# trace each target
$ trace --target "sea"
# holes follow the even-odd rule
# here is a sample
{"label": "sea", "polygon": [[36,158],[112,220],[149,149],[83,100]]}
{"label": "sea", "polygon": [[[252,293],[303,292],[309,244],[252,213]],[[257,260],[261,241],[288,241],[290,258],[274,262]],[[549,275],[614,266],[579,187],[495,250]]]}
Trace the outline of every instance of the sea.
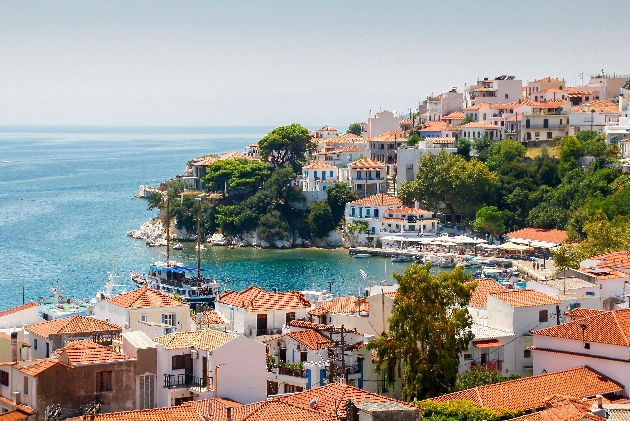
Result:
{"label": "sea", "polygon": [[[202,155],[244,150],[247,145],[255,143],[273,127],[0,127],[0,272],[0,310],[30,301],[52,297],[52,288],[59,284],[61,296],[88,300],[102,290],[111,270],[122,275],[117,281],[117,291],[134,290],[128,270],[146,272],[153,262],[165,260],[165,248],[150,248],[142,241],[126,236],[127,232],[156,216],[156,212],[147,210],[146,199],[131,200],[141,185],[157,186],[163,181],[184,172],[187,161]],[[221,281],[229,289],[241,290],[251,285],[282,291],[295,290],[328,290],[334,295],[361,295],[368,284],[393,281],[392,272],[402,272],[409,263],[394,263],[384,258],[354,259],[344,250],[299,249],[279,250],[244,248],[209,247],[202,253],[202,265],[210,276]],[[196,252],[192,244],[185,249],[171,252],[174,260],[196,266]],[[360,276],[360,269],[369,275],[366,279]]]}

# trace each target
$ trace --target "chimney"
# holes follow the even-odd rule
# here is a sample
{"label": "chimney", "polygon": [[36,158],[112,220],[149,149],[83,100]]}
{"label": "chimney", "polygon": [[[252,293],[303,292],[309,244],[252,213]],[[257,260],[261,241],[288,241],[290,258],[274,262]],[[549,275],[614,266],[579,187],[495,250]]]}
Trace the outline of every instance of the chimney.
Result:
{"label": "chimney", "polygon": [[420,208],[419,201],[415,201],[414,206],[415,209],[419,209]]}
{"label": "chimney", "polygon": [[600,394],[598,394],[596,395],[597,401],[597,405],[598,409],[602,409],[603,407],[602,398],[604,397]]}
{"label": "chimney", "polygon": [[12,392],[13,396],[13,402],[16,406],[17,405],[21,402],[19,402],[19,398],[20,392],[18,391],[14,391],[16,392]]}
{"label": "chimney", "polygon": [[11,354],[12,362],[17,362],[18,360],[18,352],[17,339],[18,333],[16,332],[11,332]]}
{"label": "chimney", "polygon": [[227,406],[226,409],[227,417],[227,421],[232,421],[232,408],[231,406]]}
{"label": "chimney", "polygon": [[318,401],[318,399],[314,399],[310,401],[309,404],[310,409],[315,409],[315,407]]}

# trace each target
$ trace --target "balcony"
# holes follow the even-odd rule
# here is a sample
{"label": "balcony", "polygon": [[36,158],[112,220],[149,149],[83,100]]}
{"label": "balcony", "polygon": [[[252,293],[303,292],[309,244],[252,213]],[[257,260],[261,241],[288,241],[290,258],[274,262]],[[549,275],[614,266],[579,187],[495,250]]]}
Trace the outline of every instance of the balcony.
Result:
{"label": "balcony", "polygon": [[278,335],[282,333],[281,329],[255,329],[252,331],[254,336]]}
{"label": "balcony", "polygon": [[493,361],[488,361],[484,363],[483,363],[476,361],[471,361],[470,364],[470,368],[477,367],[482,367],[487,370],[497,370],[502,371],[502,365],[503,361],[501,360],[491,360]]}
{"label": "balcony", "polygon": [[164,388],[170,389],[185,388],[208,389],[213,389],[213,377],[198,377],[193,375],[187,374],[164,374]]}

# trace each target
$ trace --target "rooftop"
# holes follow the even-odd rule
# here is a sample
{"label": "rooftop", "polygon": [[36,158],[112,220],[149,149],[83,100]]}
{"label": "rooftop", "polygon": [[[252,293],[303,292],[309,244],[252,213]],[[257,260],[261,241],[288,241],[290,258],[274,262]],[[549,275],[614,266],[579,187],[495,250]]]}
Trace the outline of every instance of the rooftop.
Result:
{"label": "rooftop", "polygon": [[[238,413],[238,409],[245,406],[239,402],[225,398],[211,398],[213,399],[194,400],[186,403],[186,405],[193,407],[197,412],[200,415],[213,421],[227,421],[227,413],[226,408],[230,406],[233,410],[233,415]],[[234,415],[231,419],[235,420]]]}
{"label": "rooftop", "polygon": [[386,210],[385,213],[398,214],[415,214],[432,213],[431,211],[415,208],[403,207],[405,208],[395,208]]}
{"label": "rooftop", "polygon": [[317,161],[310,164],[306,165],[301,168],[306,169],[325,168],[332,168],[337,169],[337,167],[333,165],[326,162],[321,161]]}
{"label": "rooftop", "polygon": [[208,310],[210,311],[205,311],[202,313],[203,317],[201,323],[199,324],[206,325],[211,325],[209,324],[218,325],[224,324],[227,322],[219,313],[214,310]]}
{"label": "rooftop", "polygon": [[361,169],[365,167],[370,168],[377,168],[384,167],[382,168],[383,170],[386,165],[384,163],[374,160],[370,158],[361,158],[347,165],[351,168]]}
{"label": "rooftop", "polygon": [[71,368],[61,363],[57,360],[52,358],[44,358],[46,359],[32,360],[22,361],[15,363],[18,370],[27,375],[35,377],[49,369],[57,365],[69,368]]}
{"label": "rooftop", "polygon": [[472,323],[471,330],[475,339],[493,339],[501,337],[514,336],[513,332],[504,331],[496,328],[491,327],[477,323]]}
{"label": "rooftop", "polygon": [[188,304],[162,292],[149,288],[145,286],[116,296],[106,300],[109,302],[120,307],[127,308],[150,308],[161,307],[184,306],[188,307]]}
{"label": "rooftop", "polygon": [[594,415],[590,412],[591,406],[575,398],[571,398],[564,397],[555,400],[549,403],[550,408],[537,412],[512,419],[511,421],[577,421],[586,418],[596,421],[605,421],[605,419]]}
{"label": "rooftop", "polygon": [[495,410],[506,409],[512,411],[522,411],[544,406],[546,398],[556,394],[562,394],[581,398],[623,390],[623,387],[610,379],[594,371],[587,366],[583,366],[573,369],[523,378],[474,388],[447,394],[432,399],[437,402],[444,402],[452,400],[470,400],[477,406]]}
{"label": "rooftop", "polygon": [[498,126],[493,124],[482,122],[471,122],[462,126],[462,129],[481,129],[494,130],[498,130],[501,128]]}
{"label": "rooftop", "polygon": [[604,310],[591,309],[587,308],[578,307],[566,312],[565,311],[565,315],[574,319],[588,317],[600,314],[604,312]]}
{"label": "rooftop", "polygon": [[[201,421],[202,419],[193,406],[187,405],[176,406],[130,411],[115,412],[103,414],[98,414],[92,419],[95,421]],[[89,418],[82,418],[86,420]]]}
{"label": "rooftop", "polygon": [[78,334],[90,334],[96,332],[122,332],[122,327],[118,325],[102,320],[90,317],[79,315],[75,315],[69,317],[56,319],[40,323],[26,327],[25,330],[42,337],[46,338],[51,334],[67,334],[71,333]]}
{"label": "rooftop", "polygon": [[169,350],[176,349],[206,349],[211,351],[225,344],[237,336],[212,329],[204,329],[202,330],[187,332],[177,332],[158,337],[153,339],[154,342],[164,345],[165,349]]}
{"label": "rooftop", "polygon": [[559,325],[533,331],[532,334],[546,336],[590,342],[624,346],[630,346],[630,309],[622,309],[611,311],[602,311],[586,317]]}
{"label": "rooftop", "polygon": [[496,293],[491,293],[490,295],[504,302],[513,307],[526,307],[548,305],[558,305],[562,303],[557,299],[535,290],[513,290],[511,291],[507,291]]}
{"label": "rooftop", "polygon": [[590,282],[574,277],[567,277],[565,278],[556,278],[548,280],[545,282],[539,282],[543,284],[562,291],[566,288],[567,289],[592,288],[597,285]]}
{"label": "rooftop", "polygon": [[322,342],[328,342],[330,339],[315,330],[310,329],[306,330],[302,330],[290,332],[271,338],[262,342],[269,343],[277,340],[281,338],[288,337],[292,339],[311,350],[317,350],[327,348]]}
{"label": "rooftop", "polygon": [[207,157],[192,163],[193,166],[208,166],[216,162],[224,160],[233,159],[245,159],[254,161],[257,160],[247,155],[240,152],[228,152],[219,156]]}
{"label": "rooftop", "polygon": [[292,309],[307,309],[311,307],[311,303],[301,293],[296,291],[286,292],[270,292],[259,287],[255,286],[251,286],[241,292],[235,291],[229,291],[217,297],[216,302],[243,308],[250,312]]}
{"label": "rooftop", "polygon": [[55,350],[55,352],[59,357],[59,362],[69,362],[72,366],[84,364],[100,363],[129,360],[133,358],[114,350],[109,347],[103,346],[90,341],[80,341],[64,348]]}
{"label": "rooftop", "polygon": [[560,244],[567,240],[568,237],[566,231],[563,230],[553,229],[529,228],[526,228],[509,233],[505,234],[506,237],[513,238],[518,238],[527,240],[538,241],[542,241],[556,243]]}
{"label": "rooftop", "polygon": [[463,112],[461,111],[456,111],[442,117],[442,120],[463,119],[465,117]]}
{"label": "rooftop", "polygon": [[37,307],[37,304],[34,302],[30,302],[25,304],[5,310],[1,311],[0,312],[0,317],[19,312],[20,311],[28,309],[28,308]]}
{"label": "rooftop", "polygon": [[327,313],[337,314],[340,313],[355,313],[363,311],[369,311],[369,305],[364,298],[358,298],[354,296],[347,296],[343,297],[336,297],[331,300],[316,303],[317,307],[307,312],[312,315],[320,316]]}
{"label": "rooftop", "polygon": [[477,104],[476,104],[472,106],[465,108],[464,111],[468,111],[484,109],[489,109],[491,108],[489,104],[484,102],[481,103]]}
{"label": "rooftop", "polygon": [[505,292],[505,288],[503,287],[497,282],[492,279],[478,279],[480,280],[470,281],[471,282],[476,282],[477,286],[472,292],[470,302],[470,306],[477,308],[482,308],[487,306],[487,298],[488,294]]}
{"label": "rooftop", "polygon": [[378,193],[378,194],[370,196],[347,203],[353,205],[360,205],[383,206],[401,206],[403,201],[393,196],[386,194],[382,193]]}

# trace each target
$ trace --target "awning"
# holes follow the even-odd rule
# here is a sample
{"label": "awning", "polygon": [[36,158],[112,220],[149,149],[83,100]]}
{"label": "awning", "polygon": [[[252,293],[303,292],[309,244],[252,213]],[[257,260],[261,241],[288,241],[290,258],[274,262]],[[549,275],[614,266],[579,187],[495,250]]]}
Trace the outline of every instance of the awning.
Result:
{"label": "awning", "polygon": [[500,340],[495,339],[485,339],[481,340],[473,340],[473,345],[478,348],[486,348],[500,346],[504,345],[499,341]]}
{"label": "awning", "polygon": [[510,242],[497,246],[497,248],[505,250],[518,251],[525,251],[532,250],[532,247],[530,247],[523,245],[517,244]]}

